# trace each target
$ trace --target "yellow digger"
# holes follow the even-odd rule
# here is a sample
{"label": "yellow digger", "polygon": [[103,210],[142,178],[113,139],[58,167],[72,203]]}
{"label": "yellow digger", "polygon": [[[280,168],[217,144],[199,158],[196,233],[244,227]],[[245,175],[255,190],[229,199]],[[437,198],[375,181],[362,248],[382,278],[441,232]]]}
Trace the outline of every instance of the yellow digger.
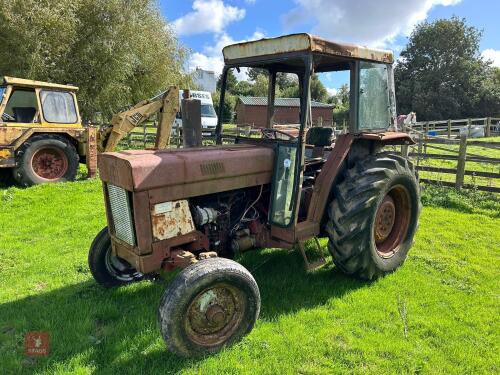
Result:
{"label": "yellow digger", "polygon": [[126,111],[114,115],[110,126],[104,126],[99,128],[83,125],[79,112],[76,94],[79,87],[10,77],[4,77],[0,89],[0,175],[11,175],[21,186],[29,186],[42,183],[74,180],[77,174],[79,163],[87,163],[89,178],[96,174],[97,154],[106,151],[113,151],[121,139],[136,127],[155,114],[159,115],[157,134],[155,148],[165,148],[169,142],[172,124],[179,107],[179,96],[177,87],[173,87],[149,100],[142,101]]}

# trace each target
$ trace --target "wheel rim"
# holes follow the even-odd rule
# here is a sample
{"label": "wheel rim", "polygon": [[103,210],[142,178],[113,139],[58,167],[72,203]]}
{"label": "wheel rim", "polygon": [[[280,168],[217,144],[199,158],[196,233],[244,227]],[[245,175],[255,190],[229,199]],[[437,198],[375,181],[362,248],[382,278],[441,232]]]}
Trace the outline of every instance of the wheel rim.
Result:
{"label": "wheel rim", "polygon": [[386,258],[391,257],[400,250],[402,244],[406,236],[411,216],[411,211],[410,196],[408,191],[403,185],[397,185],[390,189],[379,205],[376,212],[373,230],[374,239],[378,254],[382,257]]}
{"label": "wheel rim", "polygon": [[41,178],[48,180],[55,180],[64,176],[68,169],[68,160],[64,152],[60,148],[44,148],[39,150],[33,155],[31,164],[34,172]]}
{"label": "wheel rim", "polygon": [[126,282],[132,281],[141,276],[142,274],[131,267],[129,263],[122,259],[112,254],[112,251],[110,247],[106,253],[105,260],[105,265],[107,270],[115,279]]}
{"label": "wheel rim", "polygon": [[224,283],[220,283],[201,292],[194,298],[189,307],[185,319],[186,332],[189,339],[199,345],[210,347],[226,342],[236,332],[242,321],[246,306],[246,301],[243,292],[235,287]]}

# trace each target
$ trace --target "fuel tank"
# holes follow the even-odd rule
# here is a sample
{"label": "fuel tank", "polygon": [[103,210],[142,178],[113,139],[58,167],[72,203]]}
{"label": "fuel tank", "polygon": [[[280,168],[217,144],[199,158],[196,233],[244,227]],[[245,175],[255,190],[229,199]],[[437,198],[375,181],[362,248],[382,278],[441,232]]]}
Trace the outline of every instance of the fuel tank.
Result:
{"label": "fuel tank", "polygon": [[272,176],[274,160],[274,152],[273,148],[251,145],[230,145],[199,148],[164,150],[131,150],[99,154],[98,165],[101,179],[106,183],[112,184],[133,192],[148,191],[150,202],[180,199],[270,183]]}

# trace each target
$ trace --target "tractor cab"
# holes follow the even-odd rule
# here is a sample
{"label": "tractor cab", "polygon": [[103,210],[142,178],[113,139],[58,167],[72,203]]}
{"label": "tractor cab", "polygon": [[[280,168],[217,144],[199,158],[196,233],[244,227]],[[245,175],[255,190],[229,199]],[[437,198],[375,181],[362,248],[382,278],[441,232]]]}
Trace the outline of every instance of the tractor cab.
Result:
{"label": "tractor cab", "polygon": [[[271,205],[269,213],[269,221],[272,226],[274,236],[289,241],[297,240],[312,233],[319,233],[319,225],[329,191],[321,191],[322,187],[316,183],[322,169],[332,148],[333,127],[313,127],[311,115],[311,80],[314,73],[346,71],[350,77],[350,107],[348,132],[338,138],[335,146],[340,154],[346,154],[354,140],[364,138],[382,139],[385,132],[396,124],[396,116],[393,71],[393,52],[331,42],[306,34],[295,34],[276,38],[247,42],[226,46],[223,50],[225,65],[222,75],[221,96],[221,110],[225,99],[226,81],[230,69],[256,68],[264,70],[268,75],[267,117],[266,126],[261,129],[262,139],[237,137],[235,143],[266,144],[275,149],[274,173],[272,178]],[[295,75],[299,84],[299,127],[291,130],[281,125],[277,128],[274,119],[275,114],[276,78],[278,73]],[[219,143],[223,140],[222,112],[220,112],[216,135]],[[330,164],[337,163],[340,159],[330,160]]]}

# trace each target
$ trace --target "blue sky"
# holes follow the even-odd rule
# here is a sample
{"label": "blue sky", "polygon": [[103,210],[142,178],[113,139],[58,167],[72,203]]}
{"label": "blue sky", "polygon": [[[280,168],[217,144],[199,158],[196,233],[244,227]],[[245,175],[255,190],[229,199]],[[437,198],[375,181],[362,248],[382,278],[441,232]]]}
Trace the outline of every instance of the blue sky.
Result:
{"label": "blue sky", "polygon": [[[415,24],[423,20],[433,20],[441,18],[448,18],[454,15],[466,18],[469,24],[482,29],[484,33],[481,46],[484,56],[493,60],[496,66],[500,66],[500,0],[303,0],[160,0],[161,13],[171,22],[181,42],[193,51],[188,63],[190,70],[197,66],[218,72],[222,69],[222,57],[221,50],[223,46],[235,42],[296,32],[310,32],[328,39],[390,49],[397,53],[406,44],[407,36]],[[345,81],[345,75],[322,75],[322,82],[333,92]]]}

